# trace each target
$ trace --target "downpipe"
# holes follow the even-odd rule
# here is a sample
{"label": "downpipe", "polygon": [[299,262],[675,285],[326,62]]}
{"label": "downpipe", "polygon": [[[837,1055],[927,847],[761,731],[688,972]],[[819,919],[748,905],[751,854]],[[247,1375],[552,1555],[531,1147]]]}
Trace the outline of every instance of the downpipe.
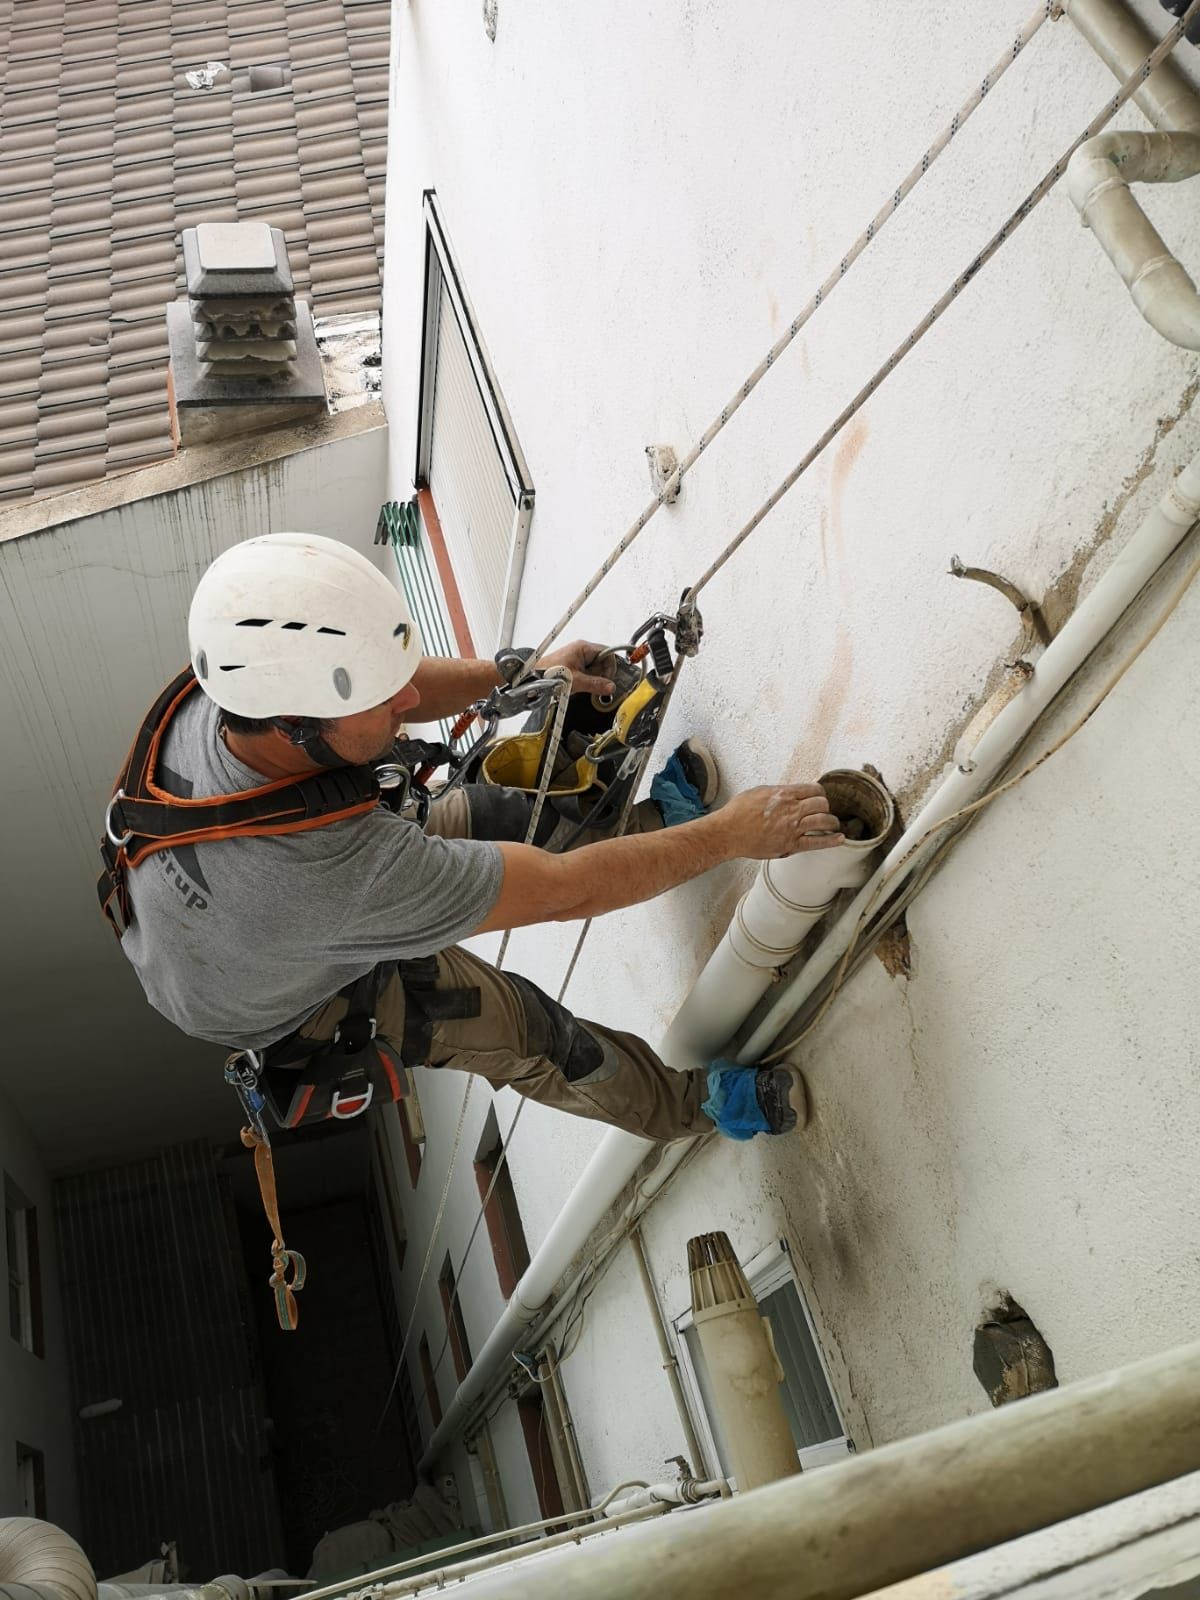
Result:
{"label": "downpipe", "polygon": [[[1123,0],[1059,0],[1060,8],[1117,79],[1123,82],[1135,72],[1157,44],[1157,38],[1129,9]],[[1132,98],[1156,130],[1200,132],[1200,99],[1174,61],[1169,58],[1150,74]]]}
{"label": "downpipe", "polygon": [[[1191,1344],[859,1455],[810,1475],[791,1477],[692,1514],[668,1516],[634,1540],[604,1541],[584,1555],[532,1562],[520,1573],[520,1600],[660,1600],[667,1594],[705,1600],[752,1594],[756,1600],[852,1600],[1006,1541],[1075,1517],[1200,1469],[1200,1344]],[[515,1592],[511,1572],[505,1582],[483,1578],[472,1591],[472,1600],[498,1600]]]}
{"label": "downpipe", "polygon": [[1167,246],[1129,186],[1132,182],[1173,183],[1200,174],[1200,133],[1148,133],[1117,131],[1101,133],[1078,148],[1067,167],[1067,189],[1085,227],[1090,229],[1124,281],[1141,316],[1164,338],[1178,347],[1200,350],[1200,297],[1189,274]]}
{"label": "downpipe", "polygon": [[663,1058],[679,1070],[693,1070],[713,1060],[800,948],[809,931],[826,916],[839,892],[860,886],[870,874],[871,859],[892,828],[895,814],[892,799],[881,783],[864,772],[838,768],[819,778],[832,811],[848,834],[845,843],[837,847],[766,861],[737,907],[729,927],[673,1021],[662,1043]]}
{"label": "downpipe", "polygon": [[924,863],[938,841],[932,830],[991,789],[1033,728],[1188,534],[1200,515],[1200,456],[1198,452],[1187,464],[1042,654],[1025,686],[1004,706],[966,759],[954,767],[805,962],[784,984],[745,1042],[738,1059],[747,1064],[759,1060],[833,972],[854,937],[861,915],[876,899],[882,879],[894,874],[874,909],[880,913]]}

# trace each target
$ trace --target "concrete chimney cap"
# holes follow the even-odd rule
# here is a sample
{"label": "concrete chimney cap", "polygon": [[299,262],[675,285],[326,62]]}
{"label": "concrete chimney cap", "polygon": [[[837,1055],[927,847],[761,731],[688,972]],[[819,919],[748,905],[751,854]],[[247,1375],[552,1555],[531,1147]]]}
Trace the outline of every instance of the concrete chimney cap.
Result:
{"label": "concrete chimney cap", "polygon": [[282,231],[262,222],[239,223],[202,223],[182,231],[182,242],[188,294],[195,300],[210,297],[233,298],[292,295],[293,281]]}

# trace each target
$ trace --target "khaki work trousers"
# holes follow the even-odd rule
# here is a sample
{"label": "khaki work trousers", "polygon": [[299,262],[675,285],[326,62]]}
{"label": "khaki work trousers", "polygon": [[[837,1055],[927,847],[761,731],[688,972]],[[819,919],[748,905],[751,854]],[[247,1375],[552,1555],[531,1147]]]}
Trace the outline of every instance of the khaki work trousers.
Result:
{"label": "khaki work trousers", "polygon": [[[529,1099],[657,1141],[668,1141],[713,1131],[713,1124],[700,1108],[708,1091],[704,1072],[678,1072],[668,1067],[640,1037],[579,1018],[549,1001],[549,1011],[538,1001],[547,999],[528,981],[513,977],[459,947],[439,953],[436,990],[479,988],[481,1004],[478,1017],[435,1022],[427,1066],[480,1074],[493,1088],[510,1087]],[[400,1052],[404,1033],[406,1008],[403,984],[395,977],[382,990],[376,1009],[378,1031]],[[459,790],[433,805],[426,831],[446,837],[469,837],[469,811]],[[313,1038],[330,1037],[347,1004],[339,996],[323,1006],[302,1031]],[[647,831],[662,824],[655,808],[635,806],[629,831]],[[564,1059],[572,1071],[572,1082],[564,1070]],[[579,1076],[579,1065],[591,1069]]]}

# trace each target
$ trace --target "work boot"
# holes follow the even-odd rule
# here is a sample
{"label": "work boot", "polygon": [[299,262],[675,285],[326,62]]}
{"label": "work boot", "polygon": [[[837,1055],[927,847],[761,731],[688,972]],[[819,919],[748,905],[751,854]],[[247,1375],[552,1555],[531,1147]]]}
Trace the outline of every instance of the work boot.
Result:
{"label": "work boot", "polygon": [[755,1069],[756,1097],[771,1134],[786,1133],[806,1126],[810,1115],[810,1103],[806,1081],[800,1069],[787,1063]]}
{"label": "work boot", "polygon": [[658,808],[666,825],[671,826],[704,816],[716,798],[720,780],[717,763],[708,746],[698,739],[691,738],[680,744],[651,784],[650,798]]}
{"label": "work boot", "polygon": [[716,759],[708,745],[700,739],[693,737],[682,742],[674,753],[687,780],[697,792],[700,804],[706,812],[716,800],[720,784],[720,773]]}
{"label": "work boot", "polygon": [[781,1134],[803,1128],[809,1120],[809,1100],[806,1082],[800,1069],[788,1063],[757,1068],[742,1066],[726,1060],[716,1060],[708,1067],[707,1080],[709,1095],[701,1108],[722,1135],[733,1140],[747,1140],[760,1133]]}

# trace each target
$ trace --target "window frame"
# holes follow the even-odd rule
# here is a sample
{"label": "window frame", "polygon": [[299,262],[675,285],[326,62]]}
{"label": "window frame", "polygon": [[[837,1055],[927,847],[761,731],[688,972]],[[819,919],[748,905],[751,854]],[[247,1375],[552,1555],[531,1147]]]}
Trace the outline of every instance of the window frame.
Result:
{"label": "window frame", "polygon": [[[789,1243],[785,1238],[777,1238],[741,1265],[756,1304],[781,1288],[791,1285],[795,1292],[842,1432],[837,1438],[800,1449],[797,1453],[802,1470],[810,1470],[843,1459],[854,1450],[823,1348],[795,1267]],[[690,1305],[672,1320],[678,1359],[690,1410],[699,1427],[708,1458],[719,1466],[720,1459],[715,1432],[706,1408],[690,1342],[684,1335],[695,1326]]]}
{"label": "window frame", "polygon": [[498,1178],[492,1183],[505,1143],[493,1105],[488,1112],[476,1150],[473,1167],[500,1289],[506,1300],[511,1297],[531,1258],[507,1156]]}
{"label": "window frame", "polygon": [[417,405],[417,435],[413,482],[421,499],[422,514],[436,551],[441,528],[429,482],[432,436],[434,380],[442,293],[447,295],[460,331],[499,460],[514,499],[514,518],[509,542],[504,598],[495,641],[475,640],[475,647],[485,653],[511,645],[535,496],[532,479],[469,298],[442,220],[436,190],[423,191],[423,210],[426,224],[422,300],[422,324]]}
{"label": "window frame", "polygon": [[22,1509],[20,1514],[45,1521],[47,1517],[45,1461],[43,1451],[15,1440],[17,1487]]}
{"label": "window frame", "polygon": [[447,1251],[438,1279],[438,1288],[444,1313],[452,1360],[459,1383],[464,1381],[473,1361],[460,1295],[457,1291],[457,1281],[450,1253]]}
{"label": "window frame", "polygon": [[[36,1208],[6,1173],[4,1191],[6,1219],[5,1248],[9,1293],[9,1331],[14,1341],[36,1358],[44,1358],[40,1254]],[[20,1324],[19,1329],[14,1327],[14,1309]],[[15,1308],[13,1301],[14,1291],[17,1297]]]}

